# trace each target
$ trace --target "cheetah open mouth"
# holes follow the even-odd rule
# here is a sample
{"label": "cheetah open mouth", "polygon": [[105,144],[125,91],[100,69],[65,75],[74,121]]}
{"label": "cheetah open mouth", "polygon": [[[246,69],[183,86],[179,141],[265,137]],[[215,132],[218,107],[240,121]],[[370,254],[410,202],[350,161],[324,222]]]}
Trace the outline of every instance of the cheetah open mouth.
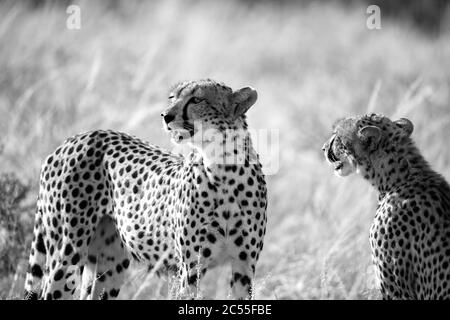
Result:
{"label": "cheetah open mouth", "polygon": [[337,171],[343,168],[344,166],[344,162],[338,159],[334,154],[331,149],[332,148],[329,148],[327,156],[327,158],[329,162],[333,167],[334,171]]}
{"label": "cheetah open mouth", "polygon": [[335,170],[337,170],[343,166],[343,164],[339,159],[334,153],[333,150],[333,146],[335,138],[334,135],[328,145],[324,151],[325,155],[325,157],[329,163],[333,165]]}
{"label": "cheetah open mouth", "polygon": [[333,167],[333,171],[339,176],[346,176],[350,174],[356,170],[356,166],[352,158],[347,156],[343,157],[338,157],[333,151],[333,146],[335,138],[334,136],[324,151],[325,157],[329,164]]}
{"label": "cheetah open mouth", "polygon": [[334,165],[334,169],[335,171],[338,170],[342,169],[344,167],[344,163],[339,161],[337,162],[335,162]]}

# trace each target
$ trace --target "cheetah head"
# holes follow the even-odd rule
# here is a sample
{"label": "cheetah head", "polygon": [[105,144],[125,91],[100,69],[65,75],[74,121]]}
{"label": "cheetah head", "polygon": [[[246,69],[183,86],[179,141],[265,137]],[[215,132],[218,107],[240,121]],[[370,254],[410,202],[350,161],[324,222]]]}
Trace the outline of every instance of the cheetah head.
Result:
{"label": "cheetah head", "polygon": [[204,133],[210,131],[219,132],[224,132],[227,130],[238,130],[247,128],[245,117],[245,113],[257,101],[257,93],[254,89],[247,87],[234,91],[229,87],[217,82],[209,80],[191,81],[177,84],[171,91],[169,95],[169,105],[161,115],[163,118],[163,125],[166,131],[169,132],[174,143],[190,142],[199,141],[203,143],[210,138]]}
{"label": "cheetah head", "polygon": [[396,121],[392,121],[388,118],[384,116],[376,114],[369,114],[369,115],[345,118],[337,121],[333,126],[333,132],[331,137],[323,146],[324,155],[326,159],[333,167],[335,173],[340,176],[346,176],[354,172],[359,173],[370,165],[376,163],[377,159],[384,158],[388,156],[395,156],[395,151],[411,141],[410,136],[413,131],[413,124],[408,119],[402,118]]}

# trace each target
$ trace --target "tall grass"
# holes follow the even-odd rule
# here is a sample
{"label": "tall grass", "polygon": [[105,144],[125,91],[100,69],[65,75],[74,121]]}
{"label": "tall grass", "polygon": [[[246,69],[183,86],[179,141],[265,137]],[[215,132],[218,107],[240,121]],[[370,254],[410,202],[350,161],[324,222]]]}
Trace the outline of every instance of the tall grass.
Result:
{"label": "tall grass", "polygon": [[[382,19],[382,30],[367,30],[365,7],[342,8],[331,3],[277,6],[271,3],[248,5],[235,1],[168,1],[123,1],[112,8],[103,2],[80,1],[82,24],[81,30],[67,30],[65,7],[50,4],[33,11],[20,2],[0,3],[0,143],[3,147],[0,171],[13,172],[30,186],[29,202],[37,196],[39,167],[44,157],[70,135],[96,128],[110,128],[129,132],[170,149],[169,139],[161,128],[159,113],[164,107],[168,87],[177,81],[209,77],[222,81],[235,88],[250,85],[258,89],[259,101],[248,113],[250,127],[280,130],[279,172],[268,177],[269,201],[268,213],[269,219],[264,249],[257,270],[256,299],[299,299],[310,298],[333,299],[377,298],[371,266],[368,231],[375,209],[376,194],[360,177],[336,178],[322,158],[321,147],[329,133],[333,121],[346,115],[373,111],[396,117],[409,117],[415,125],[414,139],[435,169],[450,180],[450,110],[449,95],[450,73],[450,51],[449,32],[432,39],[399,22]],[[147,275],[138,265],[129,277],[120,298],[174,298],[172,284]],[[220,268],[209,273],[202,285],[204,297],[225,299],[228,295],[229,269]],[[10,294],[12,282],[1,282],[0,294],[4,297]],[[14,280],[18,295],[23,274]]]}

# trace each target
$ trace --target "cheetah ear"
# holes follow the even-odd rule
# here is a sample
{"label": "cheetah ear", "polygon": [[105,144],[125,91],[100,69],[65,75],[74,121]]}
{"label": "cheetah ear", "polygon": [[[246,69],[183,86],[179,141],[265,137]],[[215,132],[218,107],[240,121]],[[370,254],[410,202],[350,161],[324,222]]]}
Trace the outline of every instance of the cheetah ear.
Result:
{"label": "cheetah ear", "polygon": [[231,104],[232,108],[231,112],[231,116],[235,119],[245,114],[252,105],[256,102],[257,98],[257,91],[250,87],[246,87],[238,90],[232,93],[231,100]]}
{"label": "cheetah ear", "polygon": [[376,149],[376,147],[378,144],[381,138],[381,129],[376,126],[365,126],[358,131],[358,136],[363,145],[368,149],[372,150]]}
{"label": "cheetah ear", "polygon": [[412,133],[414,129],[414,127],[413,123],[409,120],[405,118],[402,118],[394,122],[395,124],[401,128],[402,128],[406,135],[407,136],[409,137]]}

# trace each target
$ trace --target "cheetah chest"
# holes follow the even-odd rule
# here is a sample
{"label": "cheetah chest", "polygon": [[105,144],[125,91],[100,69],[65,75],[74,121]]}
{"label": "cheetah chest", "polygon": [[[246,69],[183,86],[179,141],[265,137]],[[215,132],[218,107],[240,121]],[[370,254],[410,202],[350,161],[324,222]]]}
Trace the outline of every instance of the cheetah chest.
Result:
{"label": "cheetah chest", "polygon": [[408,288],[412,280],[411,267],[411,249],[413,245],[411,237],[410,226],[407,219],[408,211],[404,209],[404,202],[395,194],[393,195],[388,195],[380,201],[374,221],[370,229],[370,242],[372,250],[372,259],[379,272],[379,277],[387,290],[391,284],[392,287],[399,287]]}
{"label": "cheetah chest", "polygon": [[[198,249],[202,250],[202,258],[210,258],[210,266],[220,265],[230,260],[236,259],[245,260],[257,258],[262,247],[262,239],[265,232],[265,192],[260,185],[256,183],[256,177],[251,179],[246,176],[241,178],[237,177],[223,177],[221,183],[215,190],[205,190],[204,186],[198,192],[199,197],[195,197],[194,205],[189,209],[189,213],[183,216],[183,223],[179,224],[185,226],[182,232],[181,245],[190,245],[198,256]],[[185,257],[189,260],[193,254],[185,247]]]}

